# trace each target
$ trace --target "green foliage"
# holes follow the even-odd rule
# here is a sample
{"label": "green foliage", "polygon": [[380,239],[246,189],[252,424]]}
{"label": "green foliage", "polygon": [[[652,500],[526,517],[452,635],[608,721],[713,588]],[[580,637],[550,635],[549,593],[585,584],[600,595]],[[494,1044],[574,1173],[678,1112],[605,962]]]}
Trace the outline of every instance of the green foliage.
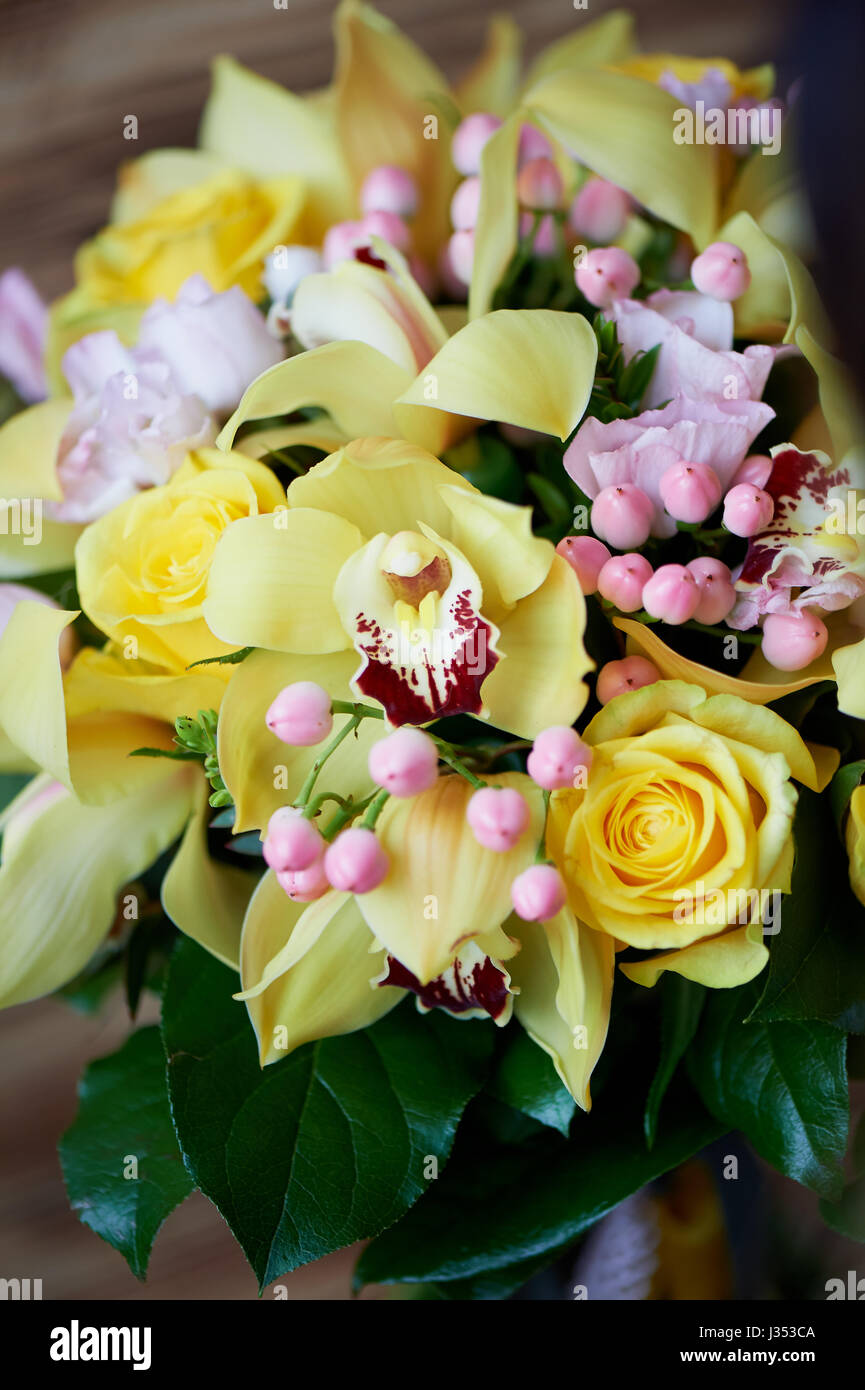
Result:
{"label": "green foliage", "polygon": [[[232,806],[232,798],[226,787],[219,770],[217,747],[217,731],[218,715],[213,709],[199,711],[197,717],[181,716],[175,720],[175,750],[167,750],[145,747],[133,750],[129,756],[164,758],[183,761],[198,761],[202,763],[205,774],[214,790],[209,798],[209,804],[216,808]],[[231,654],[238,660],[243,659],[239,654]]]}
{"label": "green foliage", "polygon": [[598,344],[598,357],[594,383],[585,417],[595,417],[605,423],[621,418],[630,418],[640,412],[642,400],[650,383],[660,349],[660,343],[648,351],[635,354],[626,366],[614,321],[606,319],[598,312],[592,324]]}
{"label": "green foliage", "polygon": [[516,1025],[508,1030],[509,1036],[488,1087],[490,1094],[507,1105],[566,1136],[576,1109],[575,1102],[560,1080],[548,1055],[530,1039],[523,1029]]}
{"label": "green foliage", "polygon": [[644,1118],[644,1129],[649,1148],[655,1143],[661,1105],[677,1067],[694,1037],[707,993],[702,987],[675,974],[666,972],[657,988],[660,995],[661,1015],[661,1050],[657,1069],[648,1094]]}

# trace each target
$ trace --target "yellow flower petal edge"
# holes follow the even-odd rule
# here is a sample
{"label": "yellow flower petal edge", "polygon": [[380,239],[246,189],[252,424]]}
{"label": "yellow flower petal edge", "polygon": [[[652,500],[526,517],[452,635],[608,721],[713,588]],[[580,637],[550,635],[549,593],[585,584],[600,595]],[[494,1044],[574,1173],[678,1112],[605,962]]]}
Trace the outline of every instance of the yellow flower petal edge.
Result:
{"label": "yellow flower petal edge", "polygon": [[865,787],[859,785],[853,790],[850,800],[845,834],[849,865],[850,883],[859,901],[865,905]]}
{"label": "yellow flower petal edge", "polygon": [[710,988],[735,988],[748,982],[759,974],[768,962],[769,952],[762,940],[762,926],[757,922],[737,928],[711,940],[697,942],[682,950],[668,952],[637,962],[622,962],[619,967],[623,974],[636,983],[648,987],[654,986],[663,972],[668,970],[687,979]]}
{"label": "yellow flower petal edge", "polygon": [[167,915],[184,934],[195,940],[219,960],[234,969],[238,969],[241,930],[245,914],[256,880],[251,872],[220,862],[209,855],[207,840],[207,825],[213,814],[208,801],[209,788],[201,776],[197,790],[195,811],[186,828],[181,843],[163,880],[161,894],[162,905]]}

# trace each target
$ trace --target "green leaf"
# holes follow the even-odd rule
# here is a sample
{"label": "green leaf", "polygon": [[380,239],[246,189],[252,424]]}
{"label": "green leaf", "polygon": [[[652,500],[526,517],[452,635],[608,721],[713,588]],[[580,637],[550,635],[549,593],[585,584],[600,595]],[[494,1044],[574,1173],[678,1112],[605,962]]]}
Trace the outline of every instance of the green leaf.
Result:
{"label": "green leaf", "polygon": [[484,1082],[493,1041],[491,1028],[450,1019],[436,1012],[422,1017],[409,1001],[365,1031],[308,1045],[262,1071],[246,1009],[230,997],[239,988],[236,975],[184,938],[173,956],[163,1004],[163,1030],[175,1127],[186,1162],[200,1189],[215,1203],[237,1238],[262,1285],[300,1265],[378,1232],[399,1219],[427,1188],[430,1157],[445,1164],[465,1104]]}
{"label": "green leaf", "polygon": [[515,1026],[507,1031],[512,1035],[499,1062],[488,1089],[495,1098],[566,1136],[576,1108],[575,1102],[560,1080],[548,1055],[529,1038],[522,1028]]}
{"label": "green leaf", "polygon": [[706,995],[705,989],[683,977],[667,972],[658,987],[661,994],[661,1052],[657,1069],[648,1094],[644,1118],[644,1129],[647,1143],[651,1149],[655,1141],[660,1107],[679,1062],[694,1037]]}
{"label": "green leaf", "polygon": [[[70,1202],[82,1221],[123,1255],[136,1277],[144,1279],[153,1242],[162,1222],[194,1189],[183,1164],[171,1123],[165,1072],[165,1058],[156,1026],[135,1031],[118,1052],[89,1064],[79,1085],[80,1104],[77,1118],[60,1141],[59,1152]],[[137,1159],[137,1177],[124,1177]]]}
{"label": "green leaf", "polygon": [[487,434],[481,434],[476,437],[480,454],[480,462],[476,467],[462,471],[464,477],[474,486],[484,493],[515,503],[521,502],[523,494],[523,474],[511,449],[501,440]]}
{"label": "green leaf", "polygon": [[865,1116],[861,1116],[851,1148],[851,1157],[855,1178],[845,1188],[837,1204],[822,1199],[820,1206],[822,1216],[831,1228],[850,1239],[865,1242]]}
{"label": "green leaf", "polygon": [[252,647],[245,647],[236,651],[220,656],[202,659],[190,664],[186,669],[193,669],[200,666],[212,664],[226,664],[231,665],[241,663],[255,649]]}
{"label": "green leaf", "polygon": [[771,939],[769,969],[760,979],[764,987],[751,1017],[760,1021],[818,1020],[849,1032],[865,1033],[865,910],[850,889],[846,854],[835,832],[828,799],[801,788],[794,825],[796,856],[790,894],[783,898],[780,917],[780,931]]}
{"label": "green leaf", "polygon": [[737,989],[712,991],[706,1005],[697,1037],[688,1052],[689,1069],[707,1108],[721,1120],[743,1131],[760,1154],[778,1170],[825,1197],[838,1198],[843,1185],[841,1168],[849,1126],[849,1103],[845,1062],[846,1036],[830,1025],[818,1022],[782,1022],[742,1021],[750,1014],[758,986],[753,982]]}
{"label": "green leaf", "polygon": [[526,482],[546,512],[552,522],[559,525],[569,524],[573,514],[571,506],[564,494],[558,487],[540,474],[532,472],[526,475]]}
{"label": "green leaf", "polygon": [[829,796],[834,817],[840,833],[842,829],[849,801],[853,791],[862,781],[865,771],[865,760],[861,760],[841,766],[833,777],[829,787]]}
{"label": "green leaf", "polygon": [[358,1278],[364,1282],[444,1282],[480,1279],[490,1292],[479,1296],[501,1298],[551,1261],[624,1198],[692,1155],[721,1134],[721,1127],[707,1115],[689,1087],[677,1090],[677,1104],[654,1149],[648,1153],[642,1137],[642,1108],[636,1097],[610,1084],[590,1115],[576,1116],[568,1143],[548,1129],[526,1145],[505,1150],[483,1141],[467,1116],[460,1130],[453,1158],[442,1176],[401,1222],[370,1243],[358,1263]]}

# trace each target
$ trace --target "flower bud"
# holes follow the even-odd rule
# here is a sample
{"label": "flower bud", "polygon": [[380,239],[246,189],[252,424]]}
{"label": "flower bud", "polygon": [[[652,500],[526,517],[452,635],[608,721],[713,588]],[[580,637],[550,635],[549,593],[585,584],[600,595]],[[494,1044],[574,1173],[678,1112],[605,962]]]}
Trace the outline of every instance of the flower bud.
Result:
{"label": "flower bud", "polygon": [[714,470],[707,464],[681,460],[667,469],[660,478],[659,487],[661,498],[668,513],[677,520],[692,524],[702,523],[712,513],[721,501],[722,491],[720,480]]}
{"label": "flower bud", "polygon": [[316,826],[296,807],[282,807],[273,813],[268,823],[263,848],[264,859],[268,866],[278,872],[299,872],[310,868],[324,854],[325,842]]}
{"label": "flower bud", "polygon": [[619,695],[638,689],[655,682],[661,678],[659,669],[646,658],[634,655],[621,660],[608,662],[601,669],[598,675],[596,690],[598,700],[603,706]]}
{"label": "flower bud", "polygon": [[648,495],[641,489],[631,484],[620,484],[607,487],[599,492],[591,506],[591,527],[599,537],[618,550],[629,551],[643,545],[649,536],[654,515],[654,506]]}
{"label": "flower bud", "polygon": [[684,566],[676,564],[668,564],[658,568],[644,587],[642,599],[644,607],[651,616],[673,625],[684,623],[693,617],[700,602],[700,594],[694,574]]}
{"label": "flower bud", "polygon": [[589,302],[596,307],[607,308],[617,299],[628,297],[640,282],[641,274],[636,261],[625,251],[618,247],[595,248],[583,256],[574,274],[577,287]]}
{"label": "flower bud", "polygon": [[485,787],[476,791],[469,801],[467,808],[467,819],[476,839],[486,848],[505,853],[516,845],[528,827],[530,820],[530,809],[524,797],[516,789],[505,787]]}
{"label": "flower bud", "polygon": [[375,782],[397,797],[412,797],[432,786],[438,776],[438,750],[433,740],[421,730],[407,726],[399,729],[375,743],[369,752],[368,765],[370,775]]}
{"label": "flower bud", "polygon": [[581,740],[573,728],[564,726],[551,726],[536,737],[527,761],[528,773],[537,784],[547,790],[552,790],[574,786],[577,769],[590,767],[592,755],[591,749]]}
{"label": "flower bud", "polygon": [[331,734],[333,722],[331,711],[331,696],[319,685],[310,681],[299,681],[291,684],[280,691],[267,711],[265,718],[267,726],[280,740],[293,746],[311,746],[319,743]]}
{"label": "flower bud", "polygon": [[727,530],[740,537],[748,538],[762,531],[771,521],[774,514],[774,501],[769,493],[751,484],[738,484],[730,489],[725,498],[724,504],[723,523]]}
{"label": "flower bud", "polygon": [[588,596],[597,590],[600,571],[610,558],[610,551],[602,542],[591,536],[568,536],[557,544],[555,551],[565,559],[575,572],[583,593]]}
{"label": "flower bud", "polygon": [[464,118],[454,133],[451,148],[453,162],[458,171],[465,176],[475,175],[479,173],[481,152],[489,139],[502,124],[501,119],[489,113],[477,112]]}
{"label": "flower bud", "polygon": [[577,236],[604,246],[608,245],[619,237],[626,224],[630,209],[630,200],[628,194],[616,185],[598,177],[590,177],[573,200],[569,215],[569,225]]}
{"label": "flower bud", "polygon": [[417,210],[418,202],[418,190],[414,179],[406,170],[394,165],[381,165],[369,172],[363,183],[360,194],[361,209],[364,213],[383,212],[394,214],[401,218],[412,217]]}
{"label": "flower bud", "polygon": [[740,247],[728,242],[714,242],[693,261],[691,267],[691,277],[697,290],[715,299],[725,302],[733,301],[742,295],[749,287],[751,278],[746,256]]}
{"label": "flower bud", "polygon": [[720,560],[707,556],[703,556],[690,561],[686,567],[694,577],[699,591],[699,603],[694,615],[697,621],[710,625],[721,622],[732,609],[736,601],[736,592],[729,567]]}
{"label": "flower bud", "polygon": [[567,900],[567,890],[561,875],[551,864],[537,864],[528,868],[514,880],[511,886],[511,897],[514,910],[521,919],[528,921],[545,921],[553,917],[564,907]]}
{"label": "flower bud", "polygon": [[373,830],[360,826],[344,830],[328,848],[324,857],[324,867],[328,882],[337,890],[357,894],[364,894],[378,887],[386,876],[389,868],[389,860]]}
{"label": "flower bud", "polygon": [[805,610],[796,613],[770,615],[764,619],[762,638],[762,652],[767,661],[777,669],[784,671],[795,671],[803,669],[824,652],[828,638],[828,631],[823,621]]}
{"label": "flower bud", "polygon": [[651,563],[639,553],[629,553],[612,557],[603,567],[598,578],[598,589],[602,596],[612,602],[622,612],[634,612],[642,607],[642,592],[653,573]]}

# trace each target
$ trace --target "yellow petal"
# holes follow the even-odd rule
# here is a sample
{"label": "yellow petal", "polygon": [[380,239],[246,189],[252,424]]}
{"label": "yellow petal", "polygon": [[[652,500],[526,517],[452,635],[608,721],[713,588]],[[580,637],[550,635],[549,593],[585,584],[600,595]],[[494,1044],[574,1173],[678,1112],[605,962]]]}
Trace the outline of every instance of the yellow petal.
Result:
{"label": "yellow petal", "polygon": [[[267,370],[250,385],[216,441],[220,449],[230,449],[240,426],[247,421],[291,414],[298,409],[315,406],[327,411],[334,427],[347,437],[394,434],[392,404],[409,383],[411,374],[368,345],[357,342],[334,342],[299,354]],[[308,435],[297,425],[296,441],[315,444],[320,422],[310,419]]]}
{"label": "yellow petal", "polygon": [[609,1021],[616,947],[612,939],[583,926],[567,908],[546,924],[509,923],[523,944],[520,952],[509,965],[513,985],[519,989],[513,1008],[519,1021],[533,1039],[551,1058],[561,1079],[580,1107],[588,1112],[591,1106],[589,1080],[605,1043]]}
{"label": "yellow petal", "polygon": [[151,150],[141,156],[122,165],[119,171],[116,191],[112,200],[110,222],[117,224],[135,222],[144,217],[163,199],[213,176],[225,167],[226,161],[201,149],[166,148]]}
{"label": "yellow petal", "polygon": [[519,207],[516,192],[517,155],[522,123],[521,112],[511,115],[486,143],[481,154],[481,197],[475,230],[472,278],[469,295],[469,317],[476,318],[487,313],[517,246],[519,221]]}
{"label": "yellow petal", "polygon": [[270,453],[302,444],[320,449],[327,455],[349,441],[350,435],[336,427],[328,417],[320,416],[313,419],[300,421],[290,425],[259,429],[235,439],[232,452],[239,453],[254,459],[260,459]]}
{"label": "yellow petal", "polygon": [[[236,805],[235,833],[265,827],[274,810],[295,800],[321,747],[295,747],[284,744],[266,727],[265,714],[278,693],[288,684],[307,679],[322,685],[334,699],[352,699],[349,683],[358,663],[354,650],[318,656],[301,656],[255,651],[236,669],[222,705],[218,727],[218,752],[220,771]],[[343,741],[329,759],[319,787],[360,799],[373,789],[366,764],[371,746],[385,734],[384,726],[376,719],[363,720],[356,733]],[[334,715],[334,733],[338,733],[350,716]]]}
{"label": "yellow petal", "polygon": [[508,16],[495,16],[489,21],[484,49],[480,57],[456,86],[455,97],[464,115],[482,110],[503,117],[514,103],[519,81],[522,43],[522,36],[516,24]]}
{"label": "yellow petal", "polygon": [[[9,534],[0,534],[0,580],[20,579],[74,568],[75,548],[84,527],[45,519],[37,521],[33,513],[26,512],[26,498],[23,511],[17,511],[15,502],[5,509],[0,506],[0,529],[5,526]],[[36,545],[29,538],[38,535],[41,525],[41,536]]]}
{"label": "yellow petal", "polygon": [[386,18],[366,5],[345,0],[338,8],[335,20],[336,61],[335,80],[339,140],[354,179],[356,192],[367,173],[379,165],[395,164],[412,174],[422,197],[412,228],[419,254],[431,261],[450,233],[447,208],[457,177],[448,157],[448,130],[436,128],[437,138],[430,138],[427,118],[433,114],[442,125],[453,106],[446,80],[424,54]]}
{"label": "yellow petal", "polygon": [[203,612],[208,626],[219,639],[236,646],[261,646],[269,649],[318,653],[340,650],[350,645],[332,600],[333,585],[342,566],[362,542],[357,528],[335,514],[298,507],[282,510],[271,516],[242,518],[225,529],[215,549],[209,573]]}
{"label": "yellow petal", "polygon": [[[629,654],[632,650],[641,652],[656,665],[664,679],[683,681],[701,686],[706,692],[735,694],[755,704],[764,705],[831,677],[832,671],[829,657],[813,662],[807,675],[788,680],[783,673],[765,663],[765,671],[760,667],[762,679],[749,679],[744,676],[732,676],[688,659],[674,651],[647,625],[631,619],[613,618],[613,625],[627,634]],[[745,669],[753,668],[754,656]]]}
{"label": "yellow petal", "polygon": [[549,574],[555,552],[551,542],[533,536],[531,523],[532,507],[520,507],[481,493],[469,493],[465,488],[442,486],[441,495],[452,514],[454,541],[467,557],[483,585],[483,613],[497,621],[504,609],[510,609],[518,601],[539,588]]}
{"label": "yellow petal", "polygon": [[376,938],[425,985],[448,967],[461,944],[503,922],[511,910],[510,883],[532,861],[542,829],[543,811],[540,793],[525,775],[512,773],[493,779],[493,784],[518,788],[530,803],[533,820],[517,846],[505,854],[485,849],[475,839],[466,820],[466,808],[474,789],[460,776],[441,776],[432,788],[411,799],[389,799],[376,825],[380,840],[391,861],[388,875],[377,889],[358,898],[358,906]]}
{"label": "yellow petal", "polygon": [[698,941],[681,950],[668,952],[637,962],[627,962],[620,965],[622,972],[635,983],[648,987],[653,986],[663,972],[667,970],[710,988],[734,988],[755,978],[764,968],[769,958],[769,952],[762,940],[762,926],[758,923],[747,925],[708,940]]}
{"label": "yellow petal", "polygon": [[815,777],[814,790],[821,792],[828,786],[840,764],[840,752],[836,748],[808,741],[807,747],[815,768]]}
{"label": "yellow petal", "polygon": [[849,813],[846,825],[846,845],[849,862],[850,883],[857,897],[865,906],[865,787],[857,786],[852,793],[849,804]]}
{"label": "yellow petal", "polygon": [[470,484],[428,452],[412,444],[393,439],[369,438],[355,440],[293,481],[288,490],[289,504],[293,507],[315,508],[344,517],[369,539],[382,532],[392,535],[403,530],[416,530],[421,520],[441,535],[450,537],[453,517],[441,494],[443,485],[461,488],[473,496],[478,495]]}
{"label": "yellow petal", "polygon": [[[418,438],[423,426],[422,412],[431,411],[513,424],[557,436],[564,442],[580,422],[592,389],[597,355],[597,343],[588,321],[579,315],[543,309],[495,311],[469,323],[445,344],[394,407],[394,415],[407,437]],[[429,400],[430,382],[434,383],[434,396]]]}
{"label": "yellow petal", "polygon": [[18,832],[6,835],[0,879],[0,1005],[6,1006],[48,994],[73,978],[86,964],[114,922],[119,891],[151,865],[179,834],[191,810],[193,782],[191,768],[172,769],[166,777],[163,763],[161,777],[137,793],[102,807],[82,806],[70,792],[48,797],[45,810],[32,802],[24,812],[28,821]]}
{"label": "yellow petal", "polygon": [[240,935],[244,917],[256,880],[252,873],[213,859],[208,852],[207,827],[213,813],[209,808],[207,783],[199,776],[195,812],[188,824],[179,848],[163,880],[161,898],[165,912],[178,928],[227,965],[235,969],[239,968]]}
{"label": "yellow petal", "polygon": [[802,262],[789,248],[767,233],[748,212],[742,211],[730,218],[719,230],[718,237],[740,246],[747,255],[752,277],[750,287],[736,302],[734,308],[737,335],[763,339],[778,336],[777,323],[783,324],[783,341],[794,342],[801,324],[823,341],[829,337],[828,322],[812,279]]}
{"label": "yellow petal", "polygon": [[349,218],[354,210],[350,178],[337,138],[331,113],[326,105],[295,95],[237,63],[232,57],[222,56],[215,59],[212,68],[212,89],[203,113],[199,139],[203,150],[215,155],[228,164],[266,178],[276,174],[299,174],[308,192],[302,219],[302,234],[317,244],[332,223]]}
{"label": "yellow petal", "polygon": [[96,712],[124,712],[143,715],[172,724],[178,716],[193,714],[200,709],[218,709],[226,690],[228,675],[236,669],[230,666],[215,666],[196,668],[180,675],[162,672],[142,661],[123,658],[120,650],[109,645],[105,650],[88,647],[80,649],[66,675],[64,687],[66,710],[68,719]]}
{"label": "yellow petal", "polygon": [[[244,981],[244,988],[233,997],[245,1002],[261,996],[269,986],[295,966],[316,944],[332,920],[350,900],[351,894],[329,890],[320,898],[306,905],[299,904],[301,911],[283,944],[279,945],[280,931],[275,937],[276,952],[265,963],[260,977],[255,981],[250,977]],[[268,870],[267,876],[273,880],[268,891],[263,889],[275,902],[275,890],[283,892],[274,874]],[[281,918],[281,912],[268,913],[266,931],[271,931]],[[264,936],[258,936],[257,951],[262,952]],[[369,935],[365,931],[368,955],[370,951]],[[259,931],[263,930],[263,921],[259,926]]]}
{"label": "yellow petal", "polygon": [[838,707],[841,712],[865,720],[865,636],[857,642],[850,643],[835,650],[832,656],[832,666],[838,685]]}
{"label": "yellow petal", "polygon": [[689,233],[700,246],[711,240],[717,223],[718,185],[716,151],[712,146],[674,143],[676,99],[655,84],[604,69],[581,69],[577,76],[560,70],[526,92],[523,105],[545,128],[596,174],[622,187],[658,217]]}
{"label": "yellow petal", "polygon": [[525,85],[531,89],[544,78],[562,70],[597,65],[610,65],[620,63],[630,56],[635,47],[634,22],[632,15],[624,10],[614,10],[590,23],[581,25],[575,32],[550,44],[543,50],[530,69]]}
{"label": "yellow petal", "polygon": [[[305,1042],[355,1031],[373,1023],[401,1000],[404,991],[370,984],[379,970],[380,957],[370,954],[371,936],[351,897],[341,905],[313,943],[304,940],[305,949],[297,962],[261,993],[247,1000],[247,1009],[258,1039],[261,1065],[277,1061]],[[258,983],[269,964],[286,943],[305,913],[304,905],[292,903],[279,886],[273,872],[266,873],[250,902],[241,940],[241,980],[244,990]]]}
{"label": "yellow petal", "polygon": [[61,438],[72,409],[72,401],[67,398],[46,401],[19,412],[0,426],[0,495],[3,499],[39,498],[55,501],[62,501],[62,491],[56,475],[56,459]]}
{"label": "yellow petal", "polygon": [[533,738],[543,729],[554,724],[571,725],[584,707],[589,693],[583,677],[594,667],[584,648],[585,602],[572,569],[556,554],[546,580],[536,591],[520,601],[513,612],[502,620],[499,647],[503,657],[483,684],[483,699],[491,724],[525,738]]}

